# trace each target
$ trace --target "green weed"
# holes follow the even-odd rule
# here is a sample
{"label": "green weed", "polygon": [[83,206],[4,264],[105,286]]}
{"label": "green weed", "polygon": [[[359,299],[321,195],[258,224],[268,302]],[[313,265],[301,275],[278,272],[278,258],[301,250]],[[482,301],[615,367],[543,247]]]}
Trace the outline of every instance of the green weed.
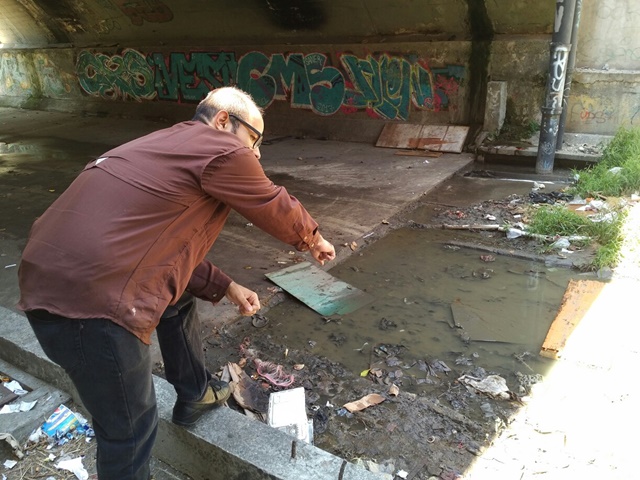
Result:
{"label": "green weed", "polygon": [[640,187],[640,128],[630,129],[623,129],[619,130],[609,144],[605,147],[602,157],[596,165],[584,170],[573,170],[579,180],[573,185],[569,192],[584,197],[607,197],[611,196],[618,197],[627,196],[638,191]]}

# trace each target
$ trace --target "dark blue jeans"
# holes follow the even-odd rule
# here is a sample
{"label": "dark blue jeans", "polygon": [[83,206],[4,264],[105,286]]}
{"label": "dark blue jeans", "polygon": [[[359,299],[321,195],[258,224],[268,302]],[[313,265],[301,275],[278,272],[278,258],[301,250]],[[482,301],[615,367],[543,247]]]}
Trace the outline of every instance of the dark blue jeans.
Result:
{"label": "dark blue jeans", "polygon": [[[158,425],[156,400],[152,377],[152,365],[149,347],[128,331],[107,319],[72,319],[52,314],[43,310],[33,310],[26,314],[39,342],[47,356],[66,371],[75,385],[84,406],[91,415],[97,441],[97,470],[99,480],[148,480],[150,476],[149,463]],[[210,376],[205,367],[199,324],[193,297],[184,295],[177,307],[169,307],[156,329],[167,379],[174,386],[181,400],[198,400],[204,393]]]}

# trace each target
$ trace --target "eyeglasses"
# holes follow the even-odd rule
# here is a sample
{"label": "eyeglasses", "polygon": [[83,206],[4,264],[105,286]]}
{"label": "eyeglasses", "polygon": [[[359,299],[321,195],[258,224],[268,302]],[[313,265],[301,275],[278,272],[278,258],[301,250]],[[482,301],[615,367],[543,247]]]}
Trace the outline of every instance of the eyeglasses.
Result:
{"label": "eyeglasses", "polygon": [[244,126],[249,130],[257,135],[257,139],[253,143],[252,149],[258,149],[262,143],[263,139],[263,133],[260,132],[255,128],[247,122],[243,120],[237,116],[233,114],[229,113],[229,116],[233,118]]}

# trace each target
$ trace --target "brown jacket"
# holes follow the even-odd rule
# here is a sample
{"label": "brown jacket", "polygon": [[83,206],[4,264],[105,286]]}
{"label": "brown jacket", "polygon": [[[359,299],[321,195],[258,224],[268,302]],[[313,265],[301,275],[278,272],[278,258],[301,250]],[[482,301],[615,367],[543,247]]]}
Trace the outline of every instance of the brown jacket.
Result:
{"label": "brown jacket", "polygon": [[70,318],[108,318],[127,329],[147,343],[165,308],[175,303],[185,290],[200,298],[216,303],[223,297],[232,280],[204,258],[218,236],[232,208],[264,231],[301,251],[305,251],[318,240],[317,224],[299,202],[282,187],[276,186],[267,178],[257,158],[233,133],[216,130],[200,122],[187,121],[137,139],[114,149],[89,164],[69,187],[34,224],[22,256],[19,272],[21,296],[18,307],[24,310],[42,309]]}

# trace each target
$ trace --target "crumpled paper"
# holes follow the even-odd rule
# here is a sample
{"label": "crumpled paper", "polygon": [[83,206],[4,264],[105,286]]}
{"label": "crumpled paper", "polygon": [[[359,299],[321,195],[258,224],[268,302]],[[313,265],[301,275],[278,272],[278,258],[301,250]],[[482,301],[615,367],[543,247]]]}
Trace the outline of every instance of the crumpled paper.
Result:
{"label": "crumpled paper", "polygon": [[56,468],[70,471],[75,475],[78,480],[88,480],[89,475],[82,463],[82,457],[77,457],[77,458],[59,461],[55,466]]}

